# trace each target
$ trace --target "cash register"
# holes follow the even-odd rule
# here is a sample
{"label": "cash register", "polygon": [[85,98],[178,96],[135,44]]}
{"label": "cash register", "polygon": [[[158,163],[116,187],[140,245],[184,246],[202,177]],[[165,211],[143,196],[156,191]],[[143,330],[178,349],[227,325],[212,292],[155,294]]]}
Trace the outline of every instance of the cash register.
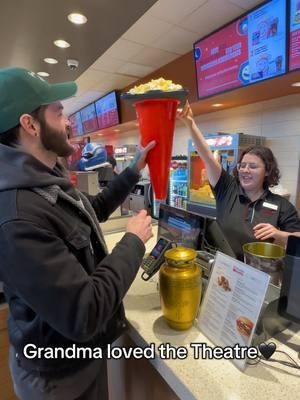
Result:
{"label": "cash register", "polygon": [[235,258],[235,254],[226,239],[219,225],[214,217],[209,217],[173,207],[160,203],[158,227],[158,242],[147,257],[144,260],[141,266],[144,271],[142,275],[142,279],[147,280],[151,278],[159,269],[164,260],[164,252],[173,246],[180,246],[189,247],[197,250],[197,261],[202,267],[204,278],[208,280],[217,250]]}
{"label": "cash register", "polygon": [[144,271],[142,275],[142,280],[149,280],[159,269],[164,260],[164,252],[173,246],[180,246],[189,247],[197,250],[202,248],[203,244],[205,228],[205,218],[197,214],[163,204],[161,204],[159,212],[158,231],[158,241],[150,253],[149,256],[144,259],[141,267]]}

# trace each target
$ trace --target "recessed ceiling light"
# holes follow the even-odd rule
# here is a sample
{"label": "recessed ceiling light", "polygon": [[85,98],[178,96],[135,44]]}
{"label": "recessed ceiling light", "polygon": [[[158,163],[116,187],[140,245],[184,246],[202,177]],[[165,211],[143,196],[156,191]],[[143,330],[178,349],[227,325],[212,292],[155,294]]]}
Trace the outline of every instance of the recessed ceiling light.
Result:
{"label": "recessed ceiling light", "polygon": [[116,132],[120,132],[120,129],[115,129],[112,131]]}
{"label": "recessed ceiling light", "polygon": [[49,73],[45,72],[38,72],[37,74],[42,77],[48,77],[51,75]]}
{"label": "recessed ceiling light", "polygon": [[61,39],[57,40],[55,40],[54,43],[57,47],[63,48],[67,48],[70,47],[70,44],[67,42]]}
{"label": "recessed ceiling light", "polygon": [[299,87],[300,86],[300,82],[296,82],[290,85],[294,87]]}
{"label": "recessed ceiling light", "polygon": [[46,63],[53,64],[57,64],[58,62],[59,61],[53,58],[44,58],[44,60]]}
{"label": "recessed ceiling light", "polygon": [[83,24],[87,22],[87,18],[83,15],[79,13],[72,13],[68,15],[68,20],[73,23],[76,24]]}
{"label": "recessed ceiling light", "polygon": [[221,107],[224,105],[220,103],[216,103],[211,105],[213,106],[211,107]]}

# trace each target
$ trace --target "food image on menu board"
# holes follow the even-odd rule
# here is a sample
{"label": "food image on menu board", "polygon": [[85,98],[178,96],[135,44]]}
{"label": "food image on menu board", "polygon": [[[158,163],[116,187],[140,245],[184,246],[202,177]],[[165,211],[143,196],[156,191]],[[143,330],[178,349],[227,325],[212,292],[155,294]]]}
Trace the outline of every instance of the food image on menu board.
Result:
{"label": "food image on menu board", "polygon": [[218,280],[218,286],[219,286],[225,291],[231,291],[230,284],[229,286],[229,281],[225,276],[221,275],[222,276],[218,276],[217,282]]}
{"label": "food image on menu board", "polygon": [[236,327],[238,331],[242,336],[246,337],[250,337],[254,325],[253,322],[251,320],[244,316],[240,316],[236,321]]}

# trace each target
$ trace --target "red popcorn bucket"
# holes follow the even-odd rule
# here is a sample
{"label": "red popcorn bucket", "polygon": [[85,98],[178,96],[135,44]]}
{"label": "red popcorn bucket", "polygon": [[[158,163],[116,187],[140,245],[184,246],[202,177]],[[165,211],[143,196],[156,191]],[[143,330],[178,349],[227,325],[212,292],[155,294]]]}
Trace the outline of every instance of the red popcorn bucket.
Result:
{"label": "red popcorn bucket", "polygon": [[150,172],[150,176],[156,199],[163,200],[167,198],[168,184],[168,179],[169,175],[174,132],[176,113],[179,100],[175,99],[161,98],[163,99],[149,99],[136,102],[135,104],[139,126],[141,134],[141,144],[144,148],[151,140],[156,140],[156,146],[148,153],[147,162]]}

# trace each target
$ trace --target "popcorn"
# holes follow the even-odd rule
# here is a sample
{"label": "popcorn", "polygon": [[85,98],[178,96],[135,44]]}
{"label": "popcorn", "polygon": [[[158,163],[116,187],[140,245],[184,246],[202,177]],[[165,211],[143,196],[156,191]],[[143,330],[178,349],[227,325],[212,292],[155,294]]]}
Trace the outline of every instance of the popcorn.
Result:
{"label": "popcorn", "polygon": [[134,95],[139,94],[143,94],[150,91],[155,90],[160,90],[166,92],[171,92],[181,90],[183,89],[181,85],[173,83],[172,80],[166,80],[162,78],[158,78],[160,79],[152,80],[147,83],[139,85],[140,86],[135,86],[127,92]]}

